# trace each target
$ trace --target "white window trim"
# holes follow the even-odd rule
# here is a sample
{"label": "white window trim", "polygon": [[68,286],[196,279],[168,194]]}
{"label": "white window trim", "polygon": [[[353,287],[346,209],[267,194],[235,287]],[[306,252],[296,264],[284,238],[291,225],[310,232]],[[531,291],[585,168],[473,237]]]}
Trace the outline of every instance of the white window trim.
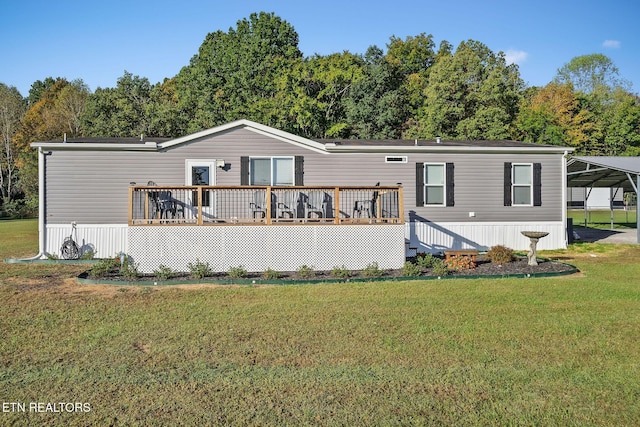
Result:
{"label": "white window trim", "polygon": [[[424,203],[424,207],[446,207],[447,197],[447,170],[446,163],[432,162],[426,163],[426,161],[423,165],[423,189],[424,197],[423,195]],[[443,175],[444,179],[442,184],[427,184],[427,166],[443,166]],[[427,187],[443,187],[443,200],[442,204],[427,204]]]}
{"label": "white window trim", "polygon": [[[519,207],[533,207],[533,192],[534,188],[533,175],[533,170],[534,168],[533,163],[512,163],[512,167],[511,174],[512,172],[511,184],[511,188],[512,206]],[[515,184],[515,166],[530,166],[530,184]],[[515,192],[515,187],[529,187],[530,191],[529,199],[531,203],[525,204],[520,204],[516,203]]]}
{"label": "white window trim", "polygon": [[292,165],[291,178],[292,186],[295,185],[295,156],[249,156],[249,182],[251,186],[256,184],[252,184],[251,167],[251,161],[257,159],[270,159],[270,166],[271,170],[270,177],[270,185],[274,187],[274,174],[273,176],[274,167],[273,169],[274,159],[289,159],[292,161]]}

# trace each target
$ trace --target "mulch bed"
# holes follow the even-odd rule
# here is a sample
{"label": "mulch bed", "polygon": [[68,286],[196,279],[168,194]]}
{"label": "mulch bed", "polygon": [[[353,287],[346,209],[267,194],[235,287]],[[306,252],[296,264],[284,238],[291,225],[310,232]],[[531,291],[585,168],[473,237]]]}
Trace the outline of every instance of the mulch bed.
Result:
{"label": "mulch bed", "polygon": [[538,266],[529,266],[528,261],[526,257],[519,258],[515,261],[501,265],[492,263],[480,256],[477,262],[477,268],[458,272],[451,273],[455,276],[474,275],[500,275],[554,273],[558,273],[571,271],[576,268],[567,264],[544,259],[538,259]]}
{"label": "mulch bed", "polygon": [[[575,271],[573,266],[552,260],[538,259],[538,266],[529,266],[526,257],[519,257],[515,261],[501,265],[495,264],[485,259],[484,255],[480,255],[476,262],[476,268],[468,270],[449,272],[448,277],[481,276],[494,276],[560,273]],[[310,280],[317,281],[342,279],[333,275],[331,271],[315,271],[313,277],[302,277],[295,271],[291,272],[279,272],[280,276],[276,279],[266,279],[262,272],[249,272],[241,281],[253,280],[257,282],[270,280],[285,281],[299,280],[301,281]],[[135,279],[126,279],[115,273],[103,277],[95,278],[89,277],[87,273],[83,273],[80,277],[105,281],[139,282],[156,280],[153,275],[143,275]],[[384,270],[380,278],[398,278],[405,277],[401,268],[396,270]],[[227,273],[214,273],[204,279],[208,282],[218,280],[227,282],[231,280]],[[169,282],[192,281],[195,280],[186,273],[179,273]],[[362,271],[352,271],[348,279],[375,279],[375,277],[366,276]],[[426,278],[435,276],[430,269],[422,270],[420,277]]]}

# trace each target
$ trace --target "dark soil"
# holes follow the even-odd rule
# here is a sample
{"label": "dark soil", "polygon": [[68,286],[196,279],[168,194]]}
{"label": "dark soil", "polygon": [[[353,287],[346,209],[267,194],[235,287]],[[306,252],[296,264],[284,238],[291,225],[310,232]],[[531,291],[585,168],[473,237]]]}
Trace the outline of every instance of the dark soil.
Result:
{"label": "dark soil", "polygon": [[[447,277],[474,276],[496,276],[537,274],[569,272],[576,270],[573,266],[552,260],[538,259],[538,266],[529,266],[526,257],[519,257],[514,261],[500,265],[492,263],[481,254],[477,259],[475,268],[461,271],[450,271]],[[365,271],[351,271],[348,277],[338,277],[330,271],[315,271],[312,276],[302,276],[297,272],[278,272],[278,277],[267,277],[261,272],[250,272],[240,280],[270,281],[279,280],[285,281],[292,280],[315,280],[357,279],[388,278],[398,278],[405,277],[403,269],[389,270],[381,270],[379,275],[367,275]],[[152,275],[143,275],[135,279],[124,278],[115,271],[107,275],[99,277],[91,277],[87,271],[79,277],[99,280],[132,282],[139,281],[153,281],[158,280]],[[218,280],[222,282],[229,282],[233,280],[226,272],[212,274],[204,279],[208,282]],[[187,273],[178,273],[169,282],[177,282],[195,279]],[[420,277],[435,277],[431,269],[422,269]]]}
{"label": "dark soil", "polygon": [[480,256],[477,263],[477,268],[458,272],[452,272],[451,274],[460,276],[465,275],[502,275],[525,274],[557,273],[570,271],[576,269],[572,266],[566,264],[549,260],[544,260],[538,259],[538,266],[529,266],[527,258],[519,258],[515,261],[501,265],[492,263]]}

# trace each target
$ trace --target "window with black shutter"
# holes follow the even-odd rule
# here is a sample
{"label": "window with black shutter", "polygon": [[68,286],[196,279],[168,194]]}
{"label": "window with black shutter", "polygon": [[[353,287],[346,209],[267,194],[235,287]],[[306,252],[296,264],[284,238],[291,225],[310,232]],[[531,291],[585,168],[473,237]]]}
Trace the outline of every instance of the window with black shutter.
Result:
{"label": "window with black shutter", "polygon": [[241,185],[281,186],[303,185],[304,180],[303,177],[304,173],[303,168],[304,160],[303,156],[287,157],[254,157],[242,156],[240,164]]}
{"label": "window with black shutter", "polygon": [[504,206],[542,206],[542,167],[541,163],[516,163],[504,162]]}
{"label": "window with black shutter", "polygon": [[416,163],[416,206],[455,206],[455,196],[454,163]]}

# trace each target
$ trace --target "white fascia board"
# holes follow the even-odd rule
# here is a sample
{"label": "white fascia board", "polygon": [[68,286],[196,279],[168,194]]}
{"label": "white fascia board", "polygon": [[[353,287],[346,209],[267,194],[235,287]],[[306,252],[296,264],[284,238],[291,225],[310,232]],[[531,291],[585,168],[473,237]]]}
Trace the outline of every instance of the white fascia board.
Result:
{"label": "white fascia board", "polygon": [[569,149],[562,147],[491,147],[453,146],[356,146],[345,146],[333,144],[326,144],[325,148],[327,152],[334,153],[369,153],[373,152],[378,153],[396,153],[400,152],[413,153],[489,153],[498,154],[502,153],[531,154],[563,154]]}
{"label": "white fascia board", "polygon": [[270,137],[289,143],[296,146],[312,150],[313,151],[324,154],[328,154],[324,144],[318,143],[314,141],[288,133],[270,128],[266,131],[261,129],[248,127],[247,130]]}
{"label": "white fascia board", "polygon": [[247,130],[273,138],[321,153],[326,153],[324,145],[308,139],[245,119],[242,119],[182,137],[158,144],[158,149],[165,149],[219,133],[236,128],[243,128]]}
{"label": "white fascia board", "polygon": [[73,143],[57,142],[53,143],[41,142],[35,142],[31,144],[31,147],[36,148],[41,148],[44,150],[69,150],[110,151],[156,151],[158,148],[158,143],[149,141],[142,144],[125,144],[103,143]]}
{"label": "white fascia board", "polygon": [[251,122],[243,119],[218,126],[188,135],[167,141],[158,145],[160,149],[165,149],[170,148],[174,146],[182,144],[218,133],[220,133],[237,127],[246,126]]}

